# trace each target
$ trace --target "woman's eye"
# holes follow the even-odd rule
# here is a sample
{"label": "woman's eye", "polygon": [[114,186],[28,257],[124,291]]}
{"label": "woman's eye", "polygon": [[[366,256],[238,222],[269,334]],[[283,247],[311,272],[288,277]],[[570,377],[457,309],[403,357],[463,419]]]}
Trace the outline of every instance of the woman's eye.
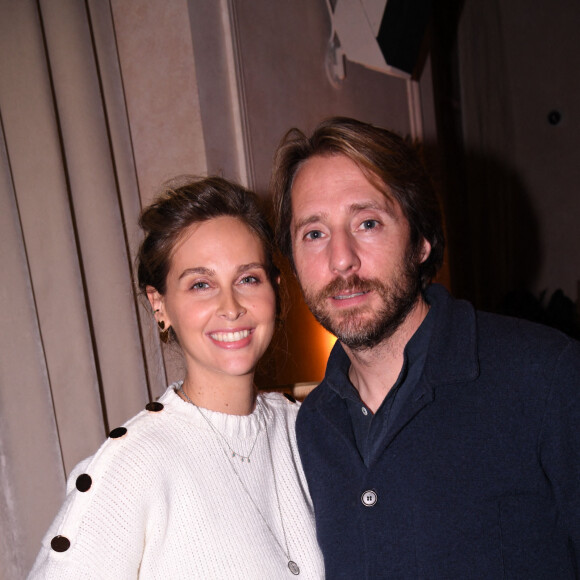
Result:
{"label": "woman's eye", "polygon": [[202,281],[198,282],[195,282],[191,287],[192,290],[200,290],[204,289],[209,288],[209,284],[207,282],[203,282]]}

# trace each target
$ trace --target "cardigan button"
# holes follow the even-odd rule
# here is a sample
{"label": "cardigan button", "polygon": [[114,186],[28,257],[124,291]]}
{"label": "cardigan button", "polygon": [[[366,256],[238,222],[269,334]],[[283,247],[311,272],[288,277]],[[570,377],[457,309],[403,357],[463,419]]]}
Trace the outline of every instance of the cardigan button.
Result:
{"label": "cardigan button", "polygon": [[375,491],[371,490],[366,490],[361,496],[361,500],[362,504],[366,507],[371,507],[375,505],[377,503],[378,497]]}
{"label": "cardigan button", "polygon": [[76,486],[77,490],[81,492],[85,492],[89,490],[92,484],[92,478],[87,474],[80,474],[76,480]]}
{"label": "cardigan button", "polygon": [[113,429],[109,434],[109,438],[113,438],[114,439],[123,437],[127,432],[127,429],[124,427],[120,427]]}
{"label": "cardigan button", "polygon": [[70,547],[70,543],[69,539],[64,536],[58,535],[53,537],[51,541],[51,548],[56,552],[63,552],[67,551]]}

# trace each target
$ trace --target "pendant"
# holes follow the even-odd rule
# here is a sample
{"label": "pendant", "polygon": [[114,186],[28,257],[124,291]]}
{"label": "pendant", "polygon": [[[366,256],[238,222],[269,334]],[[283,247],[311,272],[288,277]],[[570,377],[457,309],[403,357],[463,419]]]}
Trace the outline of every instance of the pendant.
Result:
{"label": "pendant", "polygon": [[299,575],[300,573],[300,571],[299,567],[295,562],[290,560],[288,563],[288,567],[292,574],[295,575]]}

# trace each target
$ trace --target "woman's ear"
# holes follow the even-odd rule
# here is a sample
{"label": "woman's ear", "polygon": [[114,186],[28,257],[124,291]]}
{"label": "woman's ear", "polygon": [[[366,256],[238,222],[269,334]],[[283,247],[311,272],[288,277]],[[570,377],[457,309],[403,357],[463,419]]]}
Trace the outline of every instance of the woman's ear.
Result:
{"label": "woman's ear", "polygon": [[156,320],[162,329],[167,329],[171,326],[171,322],[165,308],[164,296],[159,293],[153,286],[147,286],[146,291],[147,297],[151,305]]}
{"label": "woman's ear", "polygon": [[154,313],[162,310],[163,304],[163,298],[161,294],[152,286],[147,286],[146,291],[147,297],[150,303]]}
{"label": "woman's ear", "polygon": [[163,296],[152,286],[147,286],[146,291],[147,297],[153,310],[154,317],[158,326],[160,339],[163,343],[167,343],[170,339],[170,331],[171,323],[165,311]]}

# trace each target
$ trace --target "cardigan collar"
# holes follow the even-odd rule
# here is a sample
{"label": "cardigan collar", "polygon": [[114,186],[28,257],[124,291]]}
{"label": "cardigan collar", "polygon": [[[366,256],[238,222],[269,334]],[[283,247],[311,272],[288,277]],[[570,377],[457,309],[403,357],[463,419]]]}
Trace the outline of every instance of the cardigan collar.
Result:
{"label": "cardigan collar", "polygon": [[479,376],[479,368],[476,311],[468,301],[454,299],[442,285],[433,284],[427,289],[426,296],[427,301],[434,310],[435,320],[425,367],[425,376],[432,385],[452,382],[473,381]]}

